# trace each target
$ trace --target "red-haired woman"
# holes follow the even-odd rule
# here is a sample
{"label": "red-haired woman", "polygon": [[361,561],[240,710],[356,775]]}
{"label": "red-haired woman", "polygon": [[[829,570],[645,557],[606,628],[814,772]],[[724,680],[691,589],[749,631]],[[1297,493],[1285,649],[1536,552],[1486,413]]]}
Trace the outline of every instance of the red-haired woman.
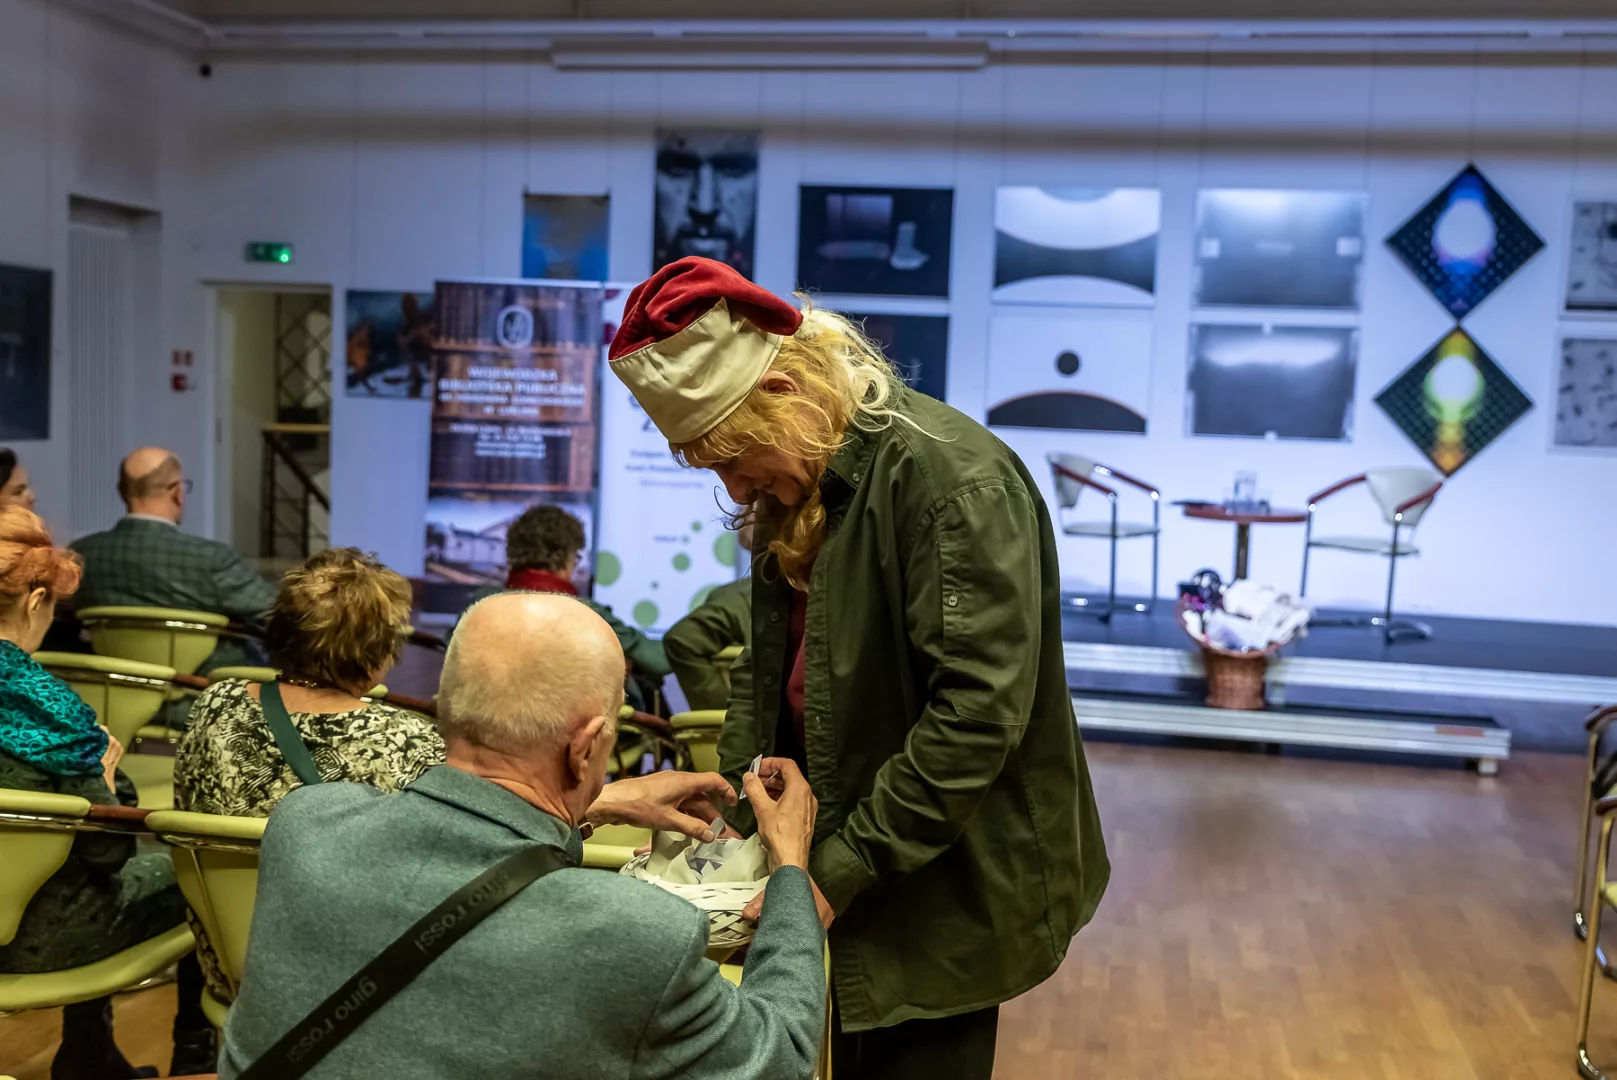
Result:
{"label": "red-haired woman", "polygon": [[[98,723],[95,713],[66,686],[31,659],[52,621],[57,600],[76,591],[81,571],[75,554],[55,546],[38,516],[19,506],[0,506],[0,788],[74,795],[102,805],[118,804],[120,746]],[[33,896],[12,939],[0,948],[0,973],[46,972],[92,963],[180,925],[186,908],[163,853],[136,854],[133,836],[81,831],[66,862]],[[156,1070],[137,1070],[126,1061],[113,1040],[110,997],[69,1005],[64,1009],[62,1045],[52,1064],[52,1080],[107,1080],[157,1075]],[[202,972],[190,956],[180,966],[180,1011],[175,1023],[176,1072],[212,1071],[213,1032],[199,1006]],[[133,802],[133,789],[123,782],[128,801]]]}

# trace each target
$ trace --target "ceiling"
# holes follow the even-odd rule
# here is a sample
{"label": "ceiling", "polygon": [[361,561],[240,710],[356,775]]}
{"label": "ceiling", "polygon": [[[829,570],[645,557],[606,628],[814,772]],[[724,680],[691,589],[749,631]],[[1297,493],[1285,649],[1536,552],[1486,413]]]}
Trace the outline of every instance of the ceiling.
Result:
{"label": "ceiling", "polygon": [[1305,8],[1294,0],[769,0],[444,0],[62,0],[199,54],[238,52],[287,55],[334,50],[414,54],[518,51],[561,67],[634,68],[967,68],[999,63],[1094,62],[1097,58],[1185,53],[1358,56],[1393,53],[1474,57],[1477,53],[1601,57],[1617,62],[1617,0],[1338,0]]}
{"label": "ceiling", "polygon": [[1061,20],[1120,19],[1124,20],[1343,19],[1612,19],[1617,13],[1614,0],[1338,0],[1330,4],[1277,0],[766,0],[553,0],[162,0],[166,5],[214,24],[287,21],[510,20],[653,20],[661,22],[732,20],[755,23],[765,11],[769,20]]}

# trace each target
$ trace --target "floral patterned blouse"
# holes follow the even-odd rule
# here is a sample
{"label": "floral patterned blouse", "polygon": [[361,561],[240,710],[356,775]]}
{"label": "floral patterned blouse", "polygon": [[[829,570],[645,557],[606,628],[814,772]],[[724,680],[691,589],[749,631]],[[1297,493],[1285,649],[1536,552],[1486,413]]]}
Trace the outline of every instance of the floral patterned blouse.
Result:
{"label": "floral patterned blouse", "polygon": [[[302,785],[278,748],[258,701],[248,694],[250,682],[225,679],[208,687],[192,708],[189,727],[177,750],[174,776],[176,809],[203,813],[251,817],[267,817],[282,797]],[[324,714],[290,711],[290,718],[309,751],[324,782],[364,783],[387,792],[397,791],[445,760],[446,748],[435,726],[425,717],[381,703],[373,703],[352,711]],[[234,999],[234,989],[223,973],[199,922],[191,917],[200,959],[212,995],[225,1003]]]}
{"label": "floral patterned blouse", "polygon": [[[209,687],[193,705],[188,729],[177,751],[175,770],[175,808],[210,814],[253,817],[268,816],[280,799],[301,784],[280,752],[259,704],[247,691],[253,684],[240,680],[224,680]],[[445,760],[445,747],[433,723],[426,718],[379,702],[350,711],[325,714],[290,712],[291,719],[325,782],[357,782],[393,792],[416,780],[427,769]]]}

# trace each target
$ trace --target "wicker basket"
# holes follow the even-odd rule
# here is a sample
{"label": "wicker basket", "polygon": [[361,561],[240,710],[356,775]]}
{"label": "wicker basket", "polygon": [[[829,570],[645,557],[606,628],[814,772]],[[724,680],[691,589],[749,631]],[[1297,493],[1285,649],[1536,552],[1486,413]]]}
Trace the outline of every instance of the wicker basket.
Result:
{"label": "wicker basket", "polygon": [[[1227,650],[1198,639],[1185,627],[1186,634],[1201,651],[1207,684],[1205,704],[1210,708],[1256,711],[1265,709],[1265,678],[1269,659],[1279,651],[1279,644],[1261,652],[1242,652]],[[1175,613],[1180,625],[1184,629],[1183,615],[1184,607],[1182,601]]]}
{"label": "wicker basket", "polygon": [[[755,927],[742,918],[742,911],[764,888],[766,880],[732,881],[710,881],[670,880],[652,867],[669,869],[669,858],[672,854],[678,864],[684,864],[679,854],[693,844],[682,836],[661,832],[654,835],[652,851],[638,855],[620,869],[620,873],[645,881],[683,898],[706,912],[709,922],[709,947],[716,949],[735,948],[747,943],[754,935]],[[690,870],[685,868],[679,877],[689,877]]]}

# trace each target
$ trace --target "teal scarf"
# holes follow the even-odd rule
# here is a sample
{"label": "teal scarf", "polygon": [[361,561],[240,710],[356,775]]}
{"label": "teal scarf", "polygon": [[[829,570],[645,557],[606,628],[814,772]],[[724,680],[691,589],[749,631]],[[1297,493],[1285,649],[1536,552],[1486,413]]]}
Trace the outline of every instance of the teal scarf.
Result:
{"label": "teal scarf", "polygon": [[96,713],[77,696],[69,686],[45,670],[15,644],[0,639],[0,751],[44,772],[64,776],[96,775],[102,772],[101,759],[108,747],[108,736],[100,727]]}

